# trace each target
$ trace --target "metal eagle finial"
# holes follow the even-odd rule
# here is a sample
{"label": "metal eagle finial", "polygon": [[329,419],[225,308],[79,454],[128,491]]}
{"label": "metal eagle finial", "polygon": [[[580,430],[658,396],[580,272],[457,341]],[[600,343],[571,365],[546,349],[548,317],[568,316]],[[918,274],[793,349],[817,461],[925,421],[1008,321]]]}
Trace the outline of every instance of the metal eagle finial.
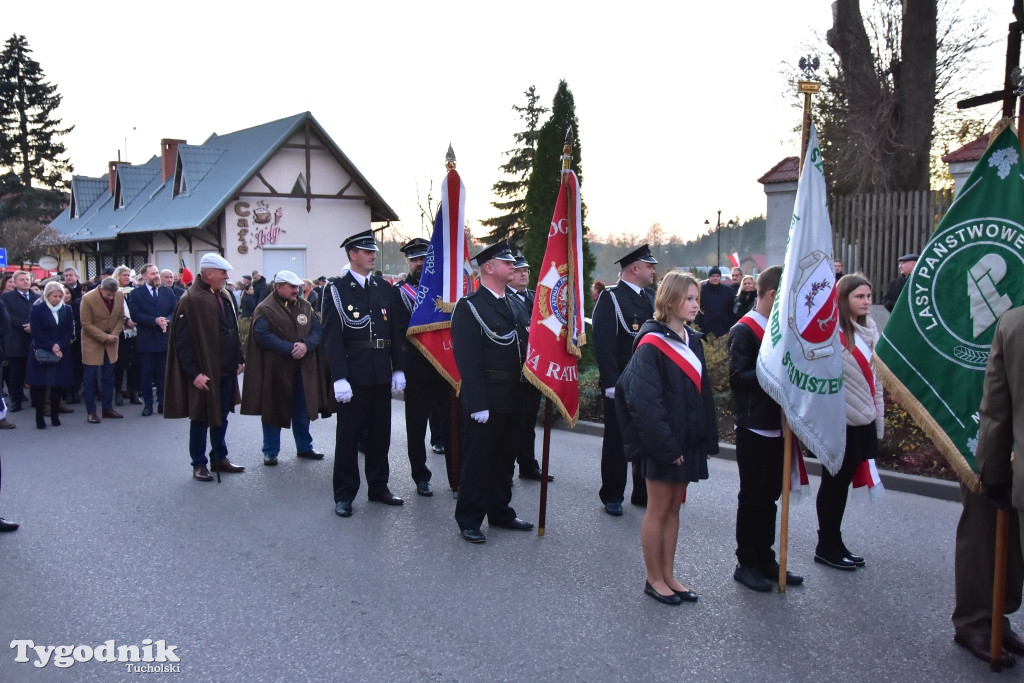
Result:
{"label": "metal eagle finial", "polygon": [[452,146],[450,142],[445,159],[445,164],[447,169],[452,170],[456,167],[456,157]]}

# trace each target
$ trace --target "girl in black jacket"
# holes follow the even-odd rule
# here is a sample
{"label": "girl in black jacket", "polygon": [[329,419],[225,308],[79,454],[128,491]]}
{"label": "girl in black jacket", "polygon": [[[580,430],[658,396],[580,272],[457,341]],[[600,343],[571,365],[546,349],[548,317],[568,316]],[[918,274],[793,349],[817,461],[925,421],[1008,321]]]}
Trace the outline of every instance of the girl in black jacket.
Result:
{"label": "girl in black jacket", "polygon": [[654,319],[643,324],[636,338],[633,356],[616,385],[615,400],[627,459],[639,463],[648,487],[648,504],[641,531],[641,540],[647,572],[645,593],[662,603],[676,605],[697,600],[697,595],[683,586],[674,576],[674,561],[679,531],[679,510],[689,482],[708,478],[707,456],[718,452],[717,426],[711,388],[699,334],[687,328],[699,311],[700,289],[695,277],[675,270],[666,276],[658,290],[654,306]]}

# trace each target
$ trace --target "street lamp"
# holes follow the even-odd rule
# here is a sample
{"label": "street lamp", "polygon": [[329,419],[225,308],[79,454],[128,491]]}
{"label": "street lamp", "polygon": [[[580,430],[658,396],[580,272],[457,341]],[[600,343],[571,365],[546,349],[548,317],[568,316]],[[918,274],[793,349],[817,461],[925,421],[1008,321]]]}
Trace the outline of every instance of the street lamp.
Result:
{"label": "street lamp", "polygon": [[[722,209],[717,210],[716,231],[716,266],[720,268],[721,242],[721,236],[720,231],[722,226],[721,221],[721,217]],[[725,226],[731,228],[739,224],[735,220],[730,219]],[[709,220],[705,220],[705,225],[710,233],[710,225]]]}

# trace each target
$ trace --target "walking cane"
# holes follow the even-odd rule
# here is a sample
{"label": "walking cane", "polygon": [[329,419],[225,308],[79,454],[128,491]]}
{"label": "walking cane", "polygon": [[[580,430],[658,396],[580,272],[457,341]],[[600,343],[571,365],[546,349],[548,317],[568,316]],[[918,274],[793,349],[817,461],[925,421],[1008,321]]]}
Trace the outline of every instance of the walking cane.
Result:
{"label": "walking cane", "polygon": [[990,645],[990,670],[994,672],[1000,672],[1002,667],[1003,636],[1006,580],[1007,551],[1009,523],[1009,512],[1003,509],[997,509],[996,526],[995,563],[993,582],[993,594]]}

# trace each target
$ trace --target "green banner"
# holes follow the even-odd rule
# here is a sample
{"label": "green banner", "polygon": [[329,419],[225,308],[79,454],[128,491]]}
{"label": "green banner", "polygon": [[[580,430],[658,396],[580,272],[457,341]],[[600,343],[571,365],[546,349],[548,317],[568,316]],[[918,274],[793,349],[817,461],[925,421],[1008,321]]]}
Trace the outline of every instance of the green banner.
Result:
{"label": "green banner", "polygon": [[930,436],[962,481],[977,489],[975,454],[985,367],[998,318],[1003,312],[1024,303],[1024,168],[1019,140],[1009,126],[990,144],[924,249],[894,308],[876,350],[876,359],[888,389]]}

